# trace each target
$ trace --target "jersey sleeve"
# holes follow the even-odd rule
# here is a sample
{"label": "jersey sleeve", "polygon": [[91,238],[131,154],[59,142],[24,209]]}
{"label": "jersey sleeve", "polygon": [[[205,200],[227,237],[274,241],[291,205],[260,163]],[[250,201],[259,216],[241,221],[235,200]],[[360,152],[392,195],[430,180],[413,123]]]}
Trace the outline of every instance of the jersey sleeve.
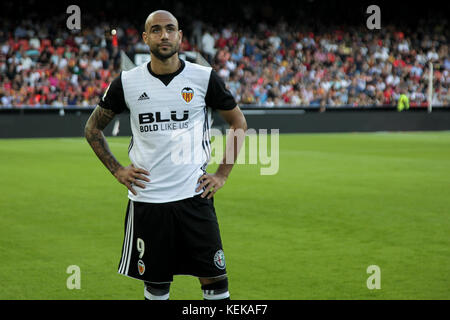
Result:
{"label": "jersey sleeve", "polygon": [[237,104],[234,98],[231,93],[226,87],[224,82],[216,72],[212,69],[210,76],[207,92],[205,97],[205,101],[207,106],[213,108],[211,109],[229,110],[233,109]]}
{"label": "jersey sleeve", "polygon": [[100,107],[111,110],[117,114],[121,113],[127,109],[127,106],[125,101],[123,88],[121,78],[121,74],[113,80],[108,87],[104,93],[98,104]]}

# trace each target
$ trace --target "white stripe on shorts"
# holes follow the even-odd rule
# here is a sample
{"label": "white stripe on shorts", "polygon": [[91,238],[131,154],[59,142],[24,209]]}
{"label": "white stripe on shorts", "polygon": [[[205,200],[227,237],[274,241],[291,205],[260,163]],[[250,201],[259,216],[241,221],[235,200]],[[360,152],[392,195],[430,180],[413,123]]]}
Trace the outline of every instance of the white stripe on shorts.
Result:
{"label": "white stripe on shorts", "polygon": [[131,218],[134,206],[133,201],[130,200],[130,204],[128,214],[127,223],[127,227],[125,237],[121,263],[119,267],[119,273],[127,275],[127,272],[125,272],[125,268],[130,257],[129,256],[129,252],[131,248],[130,242],[132,233],[132,227]]}
{"label": "white stripe on shorts", "polygon": [[131,254],[133,246],[134,228],[134,203],[135,202],[131,201],[130,211],[131,217],[131,232],[130,237],[129,250],[128,255],[126,268],[125,273],[126,274],[128,275],[129,267],[131,258]]}

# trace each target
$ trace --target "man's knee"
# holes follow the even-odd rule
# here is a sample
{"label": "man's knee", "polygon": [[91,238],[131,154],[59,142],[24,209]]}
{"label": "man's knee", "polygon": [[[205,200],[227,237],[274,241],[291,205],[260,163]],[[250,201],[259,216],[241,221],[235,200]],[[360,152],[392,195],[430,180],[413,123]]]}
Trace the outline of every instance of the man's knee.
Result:
{"label": "man's knee", "polygon": [[206,285],[211,284],[218,281],[225,279],[227,279],[227,275],[226,274],[221,276],[212,278],[199,278],[201,285]]}
{"label": "man's knee", "polygon": [[156,283],[144,281],[145,287],[144,291],[145,299],[147,300],[169,300],[170,283]]}
{"label": "man's knee", "polygon": [[204,300],[229,300],[230,298],[228,287],[228,280],[226,274],[225,276],[214,278],[199,278],[201,283],[201,287],[203,294]]}

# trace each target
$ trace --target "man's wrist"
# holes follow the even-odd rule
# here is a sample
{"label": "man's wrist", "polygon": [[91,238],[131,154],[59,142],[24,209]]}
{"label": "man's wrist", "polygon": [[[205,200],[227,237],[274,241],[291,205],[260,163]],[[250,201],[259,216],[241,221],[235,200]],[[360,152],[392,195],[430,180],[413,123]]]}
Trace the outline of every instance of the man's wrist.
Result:
{"label": "man's wrist", "polygon": [[110,170],[110,171],[113,175],[113,176],[117,178],[117,174],[120,170],[124,168],[124,167],[120,165],[116,167]]}
{"label": "man's wrist", "polygon": [[225,180],[229,179],[228,178],[229,173],[227,174],[221,171],[219,170],[221,169],[218,169],[215,174],[215,175],[220,177],[224,179]]}

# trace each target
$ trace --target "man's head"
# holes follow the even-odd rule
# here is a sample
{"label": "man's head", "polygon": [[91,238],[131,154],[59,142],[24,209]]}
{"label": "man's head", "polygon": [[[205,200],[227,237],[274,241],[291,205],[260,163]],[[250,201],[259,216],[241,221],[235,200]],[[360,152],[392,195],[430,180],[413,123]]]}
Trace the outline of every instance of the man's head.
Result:
{"label": "man's head", "polygon": [[159,10],[151,13],[146,20],[145,25],[145,32],[143,32],[143,40],[149,47],[152,54],[157,58],[164,61],[171,57],[175,54],[178,53],[182,39],[182,31],[178,29],[178,21],[169,11]]}

